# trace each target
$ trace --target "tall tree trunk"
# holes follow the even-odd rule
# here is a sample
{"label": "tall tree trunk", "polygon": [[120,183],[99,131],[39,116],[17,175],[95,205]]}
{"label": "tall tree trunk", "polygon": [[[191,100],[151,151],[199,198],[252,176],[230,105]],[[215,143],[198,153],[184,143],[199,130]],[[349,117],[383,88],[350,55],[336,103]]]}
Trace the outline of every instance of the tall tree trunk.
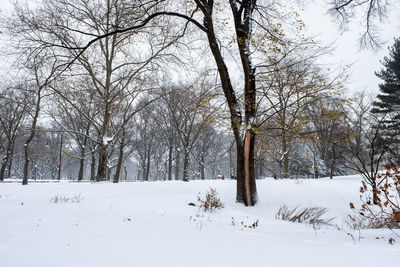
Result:
{"label": "tall tree trunk", "polygon": [[172,155],[173,150],[172,152],[173,147],[172,143],[172,141],[169,146],[168,155],[168,180],[172,180],[172,161],[173,163]]}
{"label": "tall tree trunk", "polygon": [[99,151],[98,168],[96,178],[97,181],[103,181],[107,180],[107,169],[108,151],[109,141],[107,136],[110,120],[111,118],[110,103],[107,102],[105,106],[104,118],[102,128],[101,134],[99,142],[99,147],[100,145]]}
{"label": "tall tree trunk", "polygon": [[28,182],[28,178],[29,162],[30,164],[29,157],[29,145],[33,138],[34,138],[36,131],[36,126],[40,111],[41,97],[41,91],[44,87],[40,87],[38,88],[37,97],[35,111],[33,118],[33,121],[32,121],[30,134],[26,140],[24,144],[24,160],[25,160],[24,164],[23,175],[23,179],[22,184],[27,186]]}
{"label": "tall tree trunk", "polygon": [[151,164],[150,149],[149,149],[147,153],[146,161],[146,165],[144,173],[144,179],[145,181],[149,181],[150,171]]}
{"label": "tall tree trunk", "polygon": [[96,181],[103,181],[107,180],[107,146],[103,145],[100,145],[99,153],[98,166],[96,178]]}
{"label": "tall tree trunk", "polygon": [[176,149],[176,153],[175,166],[175,180],[179,180],[180,163],[180,153],[179,149]]}
{"label": "tall tree trunk", "polygon": [[8,166],[9,164],[8,170],[7,177],[12,177],[12,171],[13,161],[14,153],[15,141],[15,137],[12,141],[11,153],[10,154],[9,161]]}
{"label": "tall tree trunk", "polygon": [[188,182],[189,180],[189,175],[188,171],[189,165],[189,149],[185,147],[184,149],[184,153],[183,168],[183,181]]}
{"label": "tall tree trunk", "polygon": [[12,142],[10,139],[7,144],[7,147],[5,156],[3,158],[2,167],[1,165],[0,174],[0,181],[4,181],[6,168],[10,159],[11,152],[12,148]]}
{"label": "tall tree trunk", "polygon": [[283,178],[288,178],[289,176],[289,157],[288,152],[287,141],[285,135],[283,134],[282,138],[282,142],[283,160]]}
{"label": "tall tree trunk", "polygon": [[332,152],[332,158],[330,166],[330,179],[333,179],[335,167],[336,159],[335,151],[335,147],[333,145]]}
{"label": "tall tree trunk", "polygon": [[116,169],[116,171],[113,179],[113,183],[118,183],[119,181],[121,170],[123,159],[123,149],[125,145],[125,141],[124,143],[125,137],[125,132],[123,129],[122,133],[122,137],[120,145],[119,155],[117,164]]}
{"label": "tall tree trunk", "polygon": [[204,164],[205,158],[203,153],[200,159],[200,165],[199,163],[200,171],[200,178],[201,180],[205,180],[205,168]]}
{"label": "tall tree trunk", "polygon": [[90,181],[94,182],[95,180],[95,174],[96,158],[95,152],[93,149],[91,152],[91,170]]}
{"label": "tall tree trunk", "polygon": [[81,148],[81,150],[79,164],[78,180],[79,182],[83,180],[84,169],[85,153],[85,148]]}
{"label": "tall tree trunk", "polygon": [[242,120],[239,105],[229,76],[229,72],[221,53],[217,40],[213,25],[212,11],[214,3],[210,1],[207,5],[208,9],[202,9],[204,16],[204,24],[208,39],[210,48],[216,63],[220,77],[222,88],[229,108],[231,120],[231,126],[235,137],[237,149],[237,201],[243,203],[247,206],[253,206],[257,200],[257,195],[254,168],[254,163],[255,135],[253,129],[255,121],[255,103],[256,99],[255,82],[255,69],[251,63],[251,59],[249,45],[251,33],[252,12],[254,11],[255,0],[240,2],[242,8],[238,9],[237,4],[234,0],[230,2],[235,24],[237,44],[238,44],[244,73],[244,84],[245,126],[246,132],[244,142],[240,136],[240,127]]}
{"label": "tall tree trunk", "polygon": [[90,124],[88,124],[86,128],[85,136],[84,138],[83,145],[81,148],[80,160],[80,164],[78,176],[78,181],[82,181],[83,180],[84,170],[85,154],[88,141],[88,137],[90,129]]}
{"label": "tall tree trunk", "polygon": [[110,177],[112,168],[111,169],[108,165],[106,168],[106,173],[107,181],[110,181]]}
{"label": "tall tree trunk", "polygon": [[376,205],[379,203],[378,191],[376,181],[375,179],[372,184],[373,194],[373,204]]}
{"label": "tall tree trunk", "polygon": [[25,143],[24,146],[24,162],[23,175],[23,179],[22,183],[23,185],[27,185],[28,183],[28,175],[29,163],[29,158],[28,143]]}

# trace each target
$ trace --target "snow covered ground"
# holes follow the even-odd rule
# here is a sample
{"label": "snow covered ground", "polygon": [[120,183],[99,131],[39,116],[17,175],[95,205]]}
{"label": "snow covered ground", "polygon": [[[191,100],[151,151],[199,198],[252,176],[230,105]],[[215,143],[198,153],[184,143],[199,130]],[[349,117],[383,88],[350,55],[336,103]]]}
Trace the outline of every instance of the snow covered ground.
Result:
{"label": "snow covered ground", "polygon": [[[210,266],[258,266],[279,267],[283,266],[366,267],[397,266],[400,255],[400,240],[394,245],[388,245],[388,239],[392,234],[387,230],[365,230],[361,232],[363,238],[358,242],[358,232],[354,232],[355,241],[343,231],[336,228],[324,226],[316,230],[310,225],[275,220],[276,211],[284,204],[293,207],[300,205],[304,207],[318,206],[330,209],[326,217],[336,217],[334,223],[342,227],[347,213],[351,213],[349,206],[350,201],[357,202],[359,195],[360,178],[355,176],[314,180],[276,180],[268,179],[258,181],[259,203],[256,207],[247,208],[235,203],[235,181],[212,181],[129,183],[35,183],[25,186],[15,183],[0,183],[0,267],[82,267],[169,266],[173,267]],[[198,207],[188,206],[190,202],[196,203],[199,192],[203,196],[210,186],[216,188],[226,208],[210,214],[199,211]],[[57,195],[72,197],[79,195],[84,198],[77,203],[51,203],[51,199]],[[259,220],[258,226],[254,229],[245,227]]]}

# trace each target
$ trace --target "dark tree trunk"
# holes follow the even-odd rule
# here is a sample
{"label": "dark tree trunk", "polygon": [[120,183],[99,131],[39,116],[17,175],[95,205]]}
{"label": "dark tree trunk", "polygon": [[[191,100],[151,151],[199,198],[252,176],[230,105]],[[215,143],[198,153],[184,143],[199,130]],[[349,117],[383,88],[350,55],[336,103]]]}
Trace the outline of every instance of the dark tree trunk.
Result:
{"label": "dark tree trunk", "polygon": [[374,180],[371,186],[372,186],[373,192],[373,204],[376,205],[379,203],[378,189],[377,187],[376,180]]}
{"label": "dark tree trunk", "polygon": [[[96,178],[97,181],[105,181],[107,178],[107,168],[108,152],[109,140],[105,140],[108,130],[111,117],[110,105],[107,101],[107,104],[105,105],[104,118],[102,128],[102,130],[99,142],[99,147],[100,145],[99,151],[98,168]],[[108,75],[106,79],[109,79]]]}
{"label": "dark tree trunk", "polygon": [[12,144],[11,152],[10,154],[9,161],[8,165],[9,164],[7,177],[12,177],[12,169],[13,163],[14,151],[15,143],[15,139],[13,139]]}
{"label": "dark tree trunk", "polygon": [[188,171],[189,165],[189,149],[185,148],[184,147],[184,152],[183,169],[183,181],[188,182],[189,180],[189,175]]}
{"label": "dark tree trunk", "polygon": [[80,156],[79,164],[78,181],[82,181],[83,179],[84,169],[85,153],[85,148],[83,147],[81,147],[81,151]]}
{"label": "dark tree trunk", "polygon": [[124,181],[127,181],[127,169],[125,164],[124,167]]}
{"label": "dark tree trunk", "polygon": [[111,169],[113,169],[107,166],[106,169],[106,173],[107,181],[110,181]]}
{"label": "dark tree trunk", "polygon": [[124,143],[125,137],[125,131],[123,131],[122,135],[123,135],[121,140],[119,154],[118,160],[116,168],[116,171],[113,179],[113,183],[118,183],[119,181],[121,170],[123,159],[123,149],[125,145],[125,141]]}
{"label": "dark tree trunk", "polygon": [[203,154],[200,159],[200,165],[199,163],[200,173],[200,178],[201,180],[205,180],[205,168],[204,163],[205,159]]}
{"label": "dark tree trunk", "polygon": [[173,149],[172,143],[170,143],[168,153],[168,180],[172,180],[172,163],[173,159],[172,158],[172,151],[173,153],[172,149]]}
{"label": "dark tree trunk", "polygon": [[6,168],[8,162],[6,160],[6,156],[4,160],[3,158],[3,163],[0,170],[0,182],[4,181],[5,172]]}
{"label": "dark tree trunk", "polygon": [[9,161],[10,159],[12,147],[12,142],[13,141],[9,140],[7,146],[6,153],[3,159],[3,162],[0,171],[0,181],[4,181],[5,176],[5,172]]}
{"label": "dark tree trunk", "polygon": [[92,156],[91,159],[91,170],[90,181],[95,181],[95,174],[96,158],[95,151],[92,150],[91,155]]}
{"label": "dark tree trunk", "polygon": [[84,136],[83,146],[81,146],[80,163],[80,165],[78,175],[78,181],[83,181],[84,171],[85,155],[87,143],[88,143],[88,137],[90,128],[90,124],[89,123],[86,129],[85,138]]}
{"label": "dark tree trunk", "polygon": [[23,185],[27,185],[28,184],[28,180],[29,160],[29,145],[33,138],[34,138],[36,132],[36,128],[37,120],[40,112],[41,94],[41,90],[44,88],[42,87],[38,89],[37,97],[35,111],[33,118],[33,120],[31,126],[31,131],[29,136],[26,140],[24,144],[24,160],[25,160],[24,164],[23,175],[23,179],[22,183]]}
{"label": "dark tree trunk", "polygon": [[96,181],[105,181],[107,178],[107,146],[103,145],[101,145],[99,151],[98,170],[97,169]]}
{"label": "dark tree trunk", "polygon": [[282,138],[282,150],[284,154],[283,155],[283,178],[289,178],[289,156],[288,152],[287,141],[285,135],[283,135]]}
{"label": "dark tree trunk", "polygon": [[180,152],[177,148],[176,150],[176,154],[175,165],[175,180],[179,180],[180,163]]}
{"label": "dark tree trunk", "polygon": [[335,167],[336,159],[335,151],[335,147],[333,147],[332,150],[332,157],[330,167],[330,179],[333,179]]}
{"label": "dark tree trunk", "polygon": [[30,164],[29,158],[28,143],[25,143],[24,146],[24,162],[23,175],[23,179],[22,183],[23,185],[27,185],[28,183],[28,176],[29,162]]}
{"label": "dark tree trunk", "polygon": [[144,173],[144,177],[143,177],[145,181],[149,181],[150,171],[151,163],[150,150],[149,148],[147,152],[146,163]]}
{"label": "dark tree trunk", "polygon": [[204,15],[204,24],[208,39],[210,48],[216,63],[220,77],[222,87],[229,109],[231,117],[231,126],[235,137],[237,148],[237,201],[243,203],[247,206],[253,206],[257,200],[257,196],[255,180],[254,163],[255,135],[253,130],[255,121],[256,96],[255,85],[255,70],[251,63],[250,49],[249,45],[251,34],[251,30],[252,14],[254,10],[255,1],[253,0],[239,2],[240,8],[238,8],[237,3],[233,1],[230,2],[235,24],[236,37],[244,73],[244,85],[245,127],[246,131],[244,141],[240,138],[240,127],[242,120],[239,105],[229,76],[229,72],[221,53],[213,26],[213,1],[208,2],[206,7],[201,9]]}

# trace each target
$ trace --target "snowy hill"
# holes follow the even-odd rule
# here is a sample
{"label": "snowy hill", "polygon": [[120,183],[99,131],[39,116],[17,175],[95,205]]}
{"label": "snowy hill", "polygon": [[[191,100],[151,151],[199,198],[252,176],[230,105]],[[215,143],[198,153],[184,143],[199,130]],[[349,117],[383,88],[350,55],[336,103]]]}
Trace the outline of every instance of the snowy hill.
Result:
{"label": "snowy hill", "polygon": [[[287,266],[362,267],[394,266],[400,254],[400,239],[392,246],[387,242],[392,233],[388,230],[363,230],[359,241],[358,232],[354,232],[355,241],[344,231],[339,231],[335,226],[323,226],[316,228],[308,224],[292,223],[275,219],[275,214],[282,205],[307,207],[316,206],[329,208],[328,217],[335,217],[333,223],[344,229],[346,216],[350,213],[349,202],[358,202],[360,179],[357,175],[332,179],[302,180],[276,180],[268,179],[258,181],[259,204],[255,207],[247,208],[235,203],[235,181],[211,181],[132,183],[113,184],[109,183],[32,183],[26,187],[15,183],[0,183],[0,267],[80,267],[173,266],[265,266],[274,267]],[[198,193],[203,196],[210,187],[216,188],[226,208],[211,213],[205,212],[187,203],[197,203]],[[71,198],[65,204],[56,197]],[[258,226],[254,228],[247,227],[258,221]]]}

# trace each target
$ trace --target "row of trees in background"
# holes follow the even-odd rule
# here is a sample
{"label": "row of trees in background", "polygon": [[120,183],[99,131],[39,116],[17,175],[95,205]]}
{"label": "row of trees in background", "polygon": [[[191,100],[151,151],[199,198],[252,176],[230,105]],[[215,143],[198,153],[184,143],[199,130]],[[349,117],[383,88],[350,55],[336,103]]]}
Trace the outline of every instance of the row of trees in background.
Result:
{"label": "row of trees in background", "polygon": [[[180,6],[174,1],[150,1],[106,0],[102,1],[44,0],[34,8],[14,4],[13,15],[1,22],[6,32],[14,37],[11,55],[17,55],[17,75],[3,83],[0,94],[1,116],[0,134],[2,159],[0,173],[0,181],[7,177],[19,177],[25,185],[29,178],[64,177],[68,179],[118,182],[122,176],[142,180],[203,179],[223,175],[237,178],[237,200],[247,205],[254,205],[257,199],[255,176],[296,177],[343,174],[350,168],[357,170],[373,165],[383,157],[375,148],[376,123],[382,120],[380,115],[373,121],[364,99],[356,99],[352,102],[341,96],[343,72],[335,76],[317,64],[318,58],[327,52],[303,34],[304,26],[296,11],[274,2],[267,1],[261,5],[254,1],[215,3],[211,1],[184,1]],[[213,59],[217,69],[208,63]],[[237,73],[231,69],[240,69]]]}
{"label": "row of trees in background", "polygon": [[[234,140],[229,131],[219,123],[224,113],[213,85],[197,83],[193,85],[183,85],[170,88],[162,88],[138,102],[131,110],[139,110],[120,132],[120,123],[124,123],[124,115],[111,119],[109,135],[104,140],[108,147],[107,154],[106,180],[119,181],[121,176],[129,180],[166,180],[215,179],[220,173],[228,177],[236,175]],[[351,102],[335,95],[322,94],[321,96],[299,101],[295,106],[279,110],[269,120],[270,124],[263,124],[258,130],[258,137],[256,143],[256,177],[272,176],[286,178],[341,175],[348,173],[350,169],[357,171],[371,166],[376,173],[380,164],[370,166],[370,162],[376,163],[377,156],[383,159],[383,151],[379,143],[382,129],[376,126],[383,121],[370,112],[371,104],[366,97],[355,99]],[[46,101],[56,101],[57,105],[51,105],[42,112],[48,116],[36,128],[36,133],[29,146],[29,155],[30,161],[28,177],[32,179],[58,179],[58,163],[60,159],[60,149],[62,149],[62,179],[95,181],[99,155],[98,133],[92,124],[101,114],[93,104],[94,100],[89,96],[81,96],[74,94],[75,104],[87,109],[84,116],[55,95],[49,95]],[[1,180],[8,177],[23,178],[24,164],[24,145],[31,132],[32,121],[35,115],[35,102],[26,101],[29,95],[21,94],[26,91],[11,85],[3,91],[1,99],[1,143],[2,163],[0,171]],[[287,99],[280,99],[286,102],[293,100]],[[149,99],[156,99],[149,104]]]}

